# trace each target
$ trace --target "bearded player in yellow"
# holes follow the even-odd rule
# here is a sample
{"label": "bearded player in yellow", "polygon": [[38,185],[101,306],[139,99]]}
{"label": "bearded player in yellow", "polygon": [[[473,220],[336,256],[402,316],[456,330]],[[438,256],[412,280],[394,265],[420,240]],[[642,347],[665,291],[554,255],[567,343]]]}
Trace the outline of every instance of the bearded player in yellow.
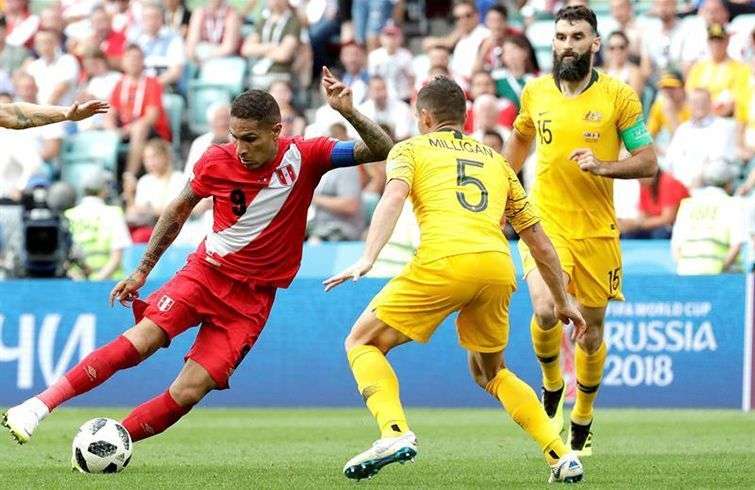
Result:
{"label": "bearded player in yellow", "polygon": [[390,237],[407,197],[411,197],[422,237],[415,258],[374,299],[357,320],[345,342],[348,359],[359,390],[380,428],[381,439],[345,464],[344,474],[353,480],[371,477],[387,464],[413,459],[417,452],[416,436],[410,430],[399,397],[398,380],[385,355],[390,349],[410,341],[427,342],[440,323],[451,313],[458,310],[457,328],[460,344],[469,351],[469,365],[473,380],[501,402],[508,413],[538,443],[551,469],[551,481],[580,481],[583,471],[578,458],[570,452],[552,427],[533,390],[504,366],[503,350],[508,340],[508,305],[516,284],[515,271],[501,223],[505,216],[530,247],[540,274],[555,300],[553,315],[561,320],[574,322],[580,335],[584,327],[583,319],[565,289],[558,258],[511,167],[496,151],[461,133],[465,117],[465,97],[459,85],[446,78],[435,79],[421,89],[415,102],[421,135],[395,145],[387,159],[387,185],[372,220],[362,257],[353,267],[325,281],[326,291],[347,280],[356,280],[367,273]]}
{"label": "bearded player in yellow", "polygon": [[[603,341],[603,324],[608,300],[622,300],[622,271],[618,229],[613,206],[613,178],[630,179],[653,176],[658,170],[651,138],[646,129],[638,96],[628,85],[593,69],[593,56],[600,48],[596,16],[590,9],[580,6],[562,8],[556,15],[553,45],[553,74],[540,77],[528,83],[523,90],[521,109],[514,125],[514,131],[504,148],[504,155],[517,172],[522,166],[534,139],[536,143],[536,173],[530,197],[542,220],[542,225],[557,250],[570,293],[574,295],[587,324],[587,333],[577,341],[575,356],[577,387],[576,400],[571,416],[570,447],[584,457],[592,452],[593,405],[602,377],[606,356],[606,347]],[[543,405],[555,428],[560,432],[563,426],[564,382],[559,362],[563,323],[553,314],[553,299],[527,245],[519,242],[534,313],[531,325],[533,345],[543,373]],[[632,156],[618,160],[622,143]]]}

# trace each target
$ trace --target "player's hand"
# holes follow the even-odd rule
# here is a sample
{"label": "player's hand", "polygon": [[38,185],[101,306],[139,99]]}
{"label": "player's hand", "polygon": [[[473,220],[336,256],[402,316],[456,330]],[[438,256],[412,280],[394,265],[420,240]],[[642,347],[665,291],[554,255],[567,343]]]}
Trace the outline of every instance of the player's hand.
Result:
{"label": "player's hand", "polygon": [[116,299],[125,307],[128,307],[133,300],[139,297],[138,290],[143,286],[146,280],[146,275],[142,272],[136,271],[129,276],[129,277],[118,282],[111,292],[109,298],[109,303],[112,307]]}
{"label": "player's hand", "polygon": [[88,102],[80,103],[76,102],[70,106],[65,115],[66,119],[72,121],[79,121],[90,117],[96,114],[106,113],[109,109],[109,105],[106,101],[93,100]]}
{"label": "player's hand", "polygon": [[346,269],[342,272],[331,277],[322,282],[325,288],[325,292],[327,292],[346,281],[351,280],[355,282],[365,275],[373,267],[373,262],[363,257],[362,257],[353,265]]}
{"label": "player's hand", "polygon": [[566,305],[555,305],[554,310],[555,316],[565,325],[571,321],[574,327],[570,338],[575,341],[580,339],[586,334],[587,327],[586,323],[579,310],[573,301],[569,300]]}
{"label": "player's hand", "polygon": [[595,175],[601,175],[604,168],[602,161],[596,158],[591,149],[583,148],[574,150],[570,155],[568,159],[575,161],[579,166],[582,171],[590,172]]}
{"label": "player's hand", "polygon": [[333,75],[327,67],[323,66],[322,71],[322,76],[321,85],[325,92],[328,104],[337,111],[342,114],[350,113],[354,110],[351,89]]}

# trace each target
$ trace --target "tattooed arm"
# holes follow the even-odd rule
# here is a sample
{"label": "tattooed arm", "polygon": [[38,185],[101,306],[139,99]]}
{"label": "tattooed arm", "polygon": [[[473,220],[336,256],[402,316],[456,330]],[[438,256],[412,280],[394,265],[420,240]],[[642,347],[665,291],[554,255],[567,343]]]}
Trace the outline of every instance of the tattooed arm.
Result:
{"label": "tattooed arm", "polygon": [[325,92],[328,103],[331,107],[339,112],[355,129],[363,140],[354,146],[354,162],[358,164],[385,160],[393,144],[391,137],[378,125],[356,109],[353,105],[351,90],[334,76],[327,68],[323,67],[321,84]]}
{"label": "tattooed arm", "polygon": [[109,108],[108,103],[94,100],[81,104],[76,103],[69,107],[59,106],[39,105],[22,102],[7,104],[0,104],[0,127],[15,129],[23,129],[55,123],[67,120],[78,121],[90,117],[95,114],[107,112]]}
{"label": "tattooed arm", "polygon": [[363,114],[354,108],[351,112],[341,113],[345,118],[355,129],[362,140],[356,143],[354,149],[354,159],[358,164],[365,163],[382,161],[386,159],[393,145],[391,137],[377,124],[369,119]]}
{"label": "tattooed arm", "polygon": [[125,305],[130,301],[138,297],[138,290],[143,286],[147,277],[164,252],[173,242],[196,205],[202,198],[196,195],[193,191],[190,184],[187,184],[179,196],[170,203],[165,209],[154,228],[145,252],[135,271],[127,278],[118,283],[112,291],[109,300],[111,306],[116,299]]}

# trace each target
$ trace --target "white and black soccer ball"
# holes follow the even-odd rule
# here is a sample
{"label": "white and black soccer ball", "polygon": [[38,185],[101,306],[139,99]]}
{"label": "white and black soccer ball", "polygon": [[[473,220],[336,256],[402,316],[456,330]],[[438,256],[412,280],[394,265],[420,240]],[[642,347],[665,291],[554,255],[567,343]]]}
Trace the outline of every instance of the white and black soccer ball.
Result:
{"label": "white and black soccer ball", "polygon": [[95,418],[84,423],[79,430],[73,441],[72,448],[73,453],[72,462],[75,468],[82,472],[89,473],[117,473],[124,469],[129,463],[131,459],[133,445],[129,433],[120,423],[108,418]]}

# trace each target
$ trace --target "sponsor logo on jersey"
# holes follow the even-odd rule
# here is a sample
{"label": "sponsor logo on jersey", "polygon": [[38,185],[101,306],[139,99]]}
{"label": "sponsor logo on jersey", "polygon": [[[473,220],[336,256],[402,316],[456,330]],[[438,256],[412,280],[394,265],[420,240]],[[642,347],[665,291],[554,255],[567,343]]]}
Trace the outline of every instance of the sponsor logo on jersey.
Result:
{"label": "sponsor logo on jersey", "polygon": [[158,310],[163,312],[167,311],[173,306],[174,302],[174,300],[168,296],[167,295],[163,295],[160,299],[157,304]]}
{"label": "sponsor logo on jersey", "polygon": [[602,120],[602,115],[600,112],[594,111],[589,111],[585,114],[584,119],[586,121],[594,122],[598,122]]}
{"label": "sponsor logo on jersey", "polygon": [[585,131],[583,134],[585,140],[588,141],[597,141],[600,137],[600,133],[593,131]]}

